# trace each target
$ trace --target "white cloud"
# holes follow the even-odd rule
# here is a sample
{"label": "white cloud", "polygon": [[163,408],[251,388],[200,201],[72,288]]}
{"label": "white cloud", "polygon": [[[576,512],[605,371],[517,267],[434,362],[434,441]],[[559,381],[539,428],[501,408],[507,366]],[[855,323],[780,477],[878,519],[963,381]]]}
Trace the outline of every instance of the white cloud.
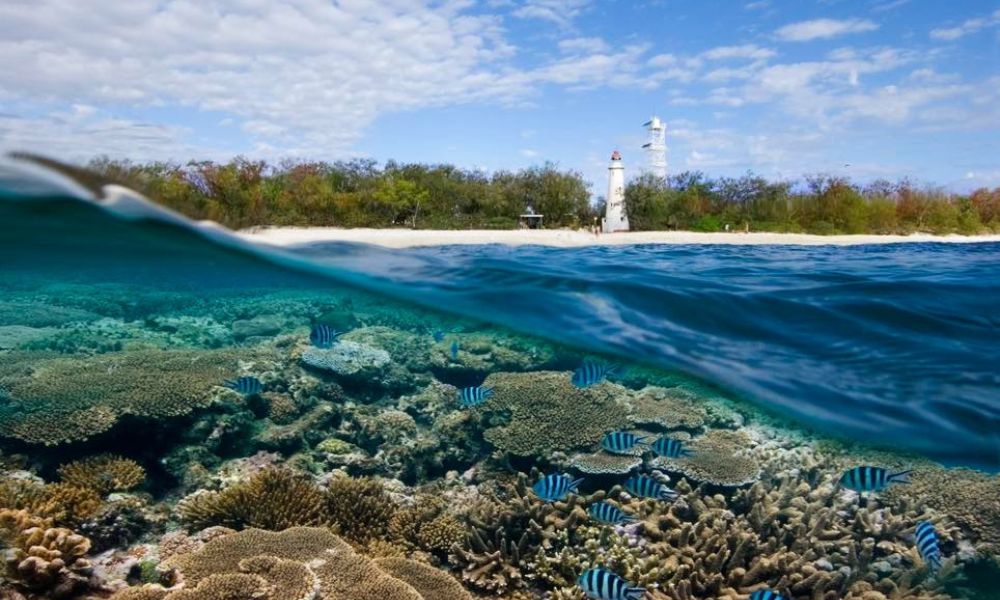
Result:
{"label": "white cloud", "polygon": [[590,5],[590,0],[525,0],[520,6],[511,12],[513,16],[524,19],[537,19],[549,21],[561,27],[568,27],[574,18]]}
{"label": "white cloud", "polygon": [[753,44],[746,44],[744,45],[724,46],[713,48],[700,54],[700,57],[709,60],[745,59],[761,60],[771,58],[777,54],[771,49],[763,48]]}
{"label": "white cloud", "polygon": [[771,0],[754,0],[756,1],[749,2],[744,5],[744,10],[760,10],[765,9],[771,6]]}
{"label": "white cloud", "polygon": [[1000,8],[988,16],[970,19],[955,27],[933,29],[929,34],[932,39],[944,41],[953,41],[977,32],[985,28],[996,26],[1000,23]]}
{"label": "white cloud", "polygon": [[520,153],[523,157],[530,158],[536,158],[539,154],[537,150],[531,149],[520,149]]}
{"label": "white cloud", "polygon": [[889,0],[877,4],[872,7],[872,12],[885,12],[899,8],[911,2],[911,0]]}
{"label": "white cloud", "polygon": [[575,38],[565,39],[558,42],[558,46],[560,50],[566,53],[584,53],[605,52],[609,49],[609,45],[602,39],[598,37],[577,37]]}
{"label": "white cloud", "polygon": [[879,26],[872,21],[864,19],[847,19],[843,20],[829,19],[817,19],[789,24],[778,29],[775,33],[779,40],[796,42],[807,41],[818,39],[825,39],[853,33],[867,32],[876,30]]}

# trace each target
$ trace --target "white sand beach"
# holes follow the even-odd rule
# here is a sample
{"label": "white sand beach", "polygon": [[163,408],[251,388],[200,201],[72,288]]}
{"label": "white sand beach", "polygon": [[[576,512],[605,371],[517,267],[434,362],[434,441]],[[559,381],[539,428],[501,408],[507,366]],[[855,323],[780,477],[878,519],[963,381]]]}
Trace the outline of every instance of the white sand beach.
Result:
{"label": "white sand beach", "polygon": [[748,245],[845,245],[928,242],[968,243],[983,242],[1000,242],[1000,235],[964,236],[956,235],[940,236],[928,234],[898,235],[819,235],[759,232],[747,233],[709,233],[682,231],[634,232],[595,235],[589,232],[559,229],[547,230],[422,230],[400,229],[347,229],[323,227],[276,227],[272,228],[256,228],[237,232],[246,239],[278,246],[288,246],[321,242],[358,242],[393,248],[446,245],[500,244],[513,246],[524,245],[538,245],[560,247],[578,247],[600,245],[654,244],[725,244]]}

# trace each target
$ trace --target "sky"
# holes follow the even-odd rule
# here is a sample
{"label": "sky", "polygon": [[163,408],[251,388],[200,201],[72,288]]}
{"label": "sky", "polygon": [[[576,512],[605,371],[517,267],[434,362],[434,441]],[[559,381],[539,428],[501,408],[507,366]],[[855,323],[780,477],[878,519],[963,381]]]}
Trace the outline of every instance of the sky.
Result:
{"label": "sky", "polygon": [[711,176],[733,176],[752,171],[769,178],[793,180],[818,172],[861,180],[908,178],[958,191],[1000,184],[1000,2],[919,0],[489,0],[485,1],[175,0],[84,1],[76,0],[4,0],[0,5],[0,150],[27,150],[78,163],[99,155],[138,161],[249,158],[331,161],[356,157],[453,165],[490,171],[551,163],[581,172],[602,195],[610,151],[619,149],[632,176],[645,165],[643,123],[655,114],[667,122],[668,171],[702,171]]}

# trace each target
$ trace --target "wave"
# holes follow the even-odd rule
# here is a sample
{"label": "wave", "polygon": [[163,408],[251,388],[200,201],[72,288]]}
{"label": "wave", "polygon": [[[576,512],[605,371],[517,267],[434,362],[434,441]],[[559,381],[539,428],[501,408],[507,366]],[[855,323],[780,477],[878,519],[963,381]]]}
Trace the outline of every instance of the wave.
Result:
{"label": "wave", "polygon": [[784,416],[834,435],[919,452],[945,462],[994,469],[1000,468],[1000,311],[1000,244],[918,244],[841,247],[747,246],[635,246],[564,249],[535,247],[459,246],[390,251],[360,244],[311,244],[284,251],[252,244],[215,225],[193,222],[117,186],[87,188],[49,169],[24,161],[0,162],[0,266],[75,274],[98,265],[105,278],[117,271],[162,282],[173,277],[208,294],[214,286],[250,286],[263,280],[331,280],[417,304],[493,322],[590,351],[618,356],[622,362],[647,363],[692,375]]}

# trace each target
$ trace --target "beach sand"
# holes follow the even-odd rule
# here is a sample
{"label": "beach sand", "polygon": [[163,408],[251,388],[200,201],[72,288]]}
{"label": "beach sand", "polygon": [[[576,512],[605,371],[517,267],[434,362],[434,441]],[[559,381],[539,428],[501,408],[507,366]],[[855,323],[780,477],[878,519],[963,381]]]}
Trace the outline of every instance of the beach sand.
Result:
{"label": "beach sand", "polygon": [[400,229],[349,229],[318,227],[278,227],[243,230],[237,234],[249,240],[279,246],[288,246],[321,242],[358,242],[393,248],[423,246],[491,244],[516,245],[536,245],[560,247],[578,247],[600,245],[654,244],[726,244],[749,245],[845,245],[928,242],[968,243],[975,242],[1000,242],[1000,235],[966,236],[955,235],[941,236],[927,234],[899,235],[819,235],[759,232],[749,233],[710,233],[679,231],[633,232],[595,235],[589,232],[557,229],[549,230],[422,230]]}

